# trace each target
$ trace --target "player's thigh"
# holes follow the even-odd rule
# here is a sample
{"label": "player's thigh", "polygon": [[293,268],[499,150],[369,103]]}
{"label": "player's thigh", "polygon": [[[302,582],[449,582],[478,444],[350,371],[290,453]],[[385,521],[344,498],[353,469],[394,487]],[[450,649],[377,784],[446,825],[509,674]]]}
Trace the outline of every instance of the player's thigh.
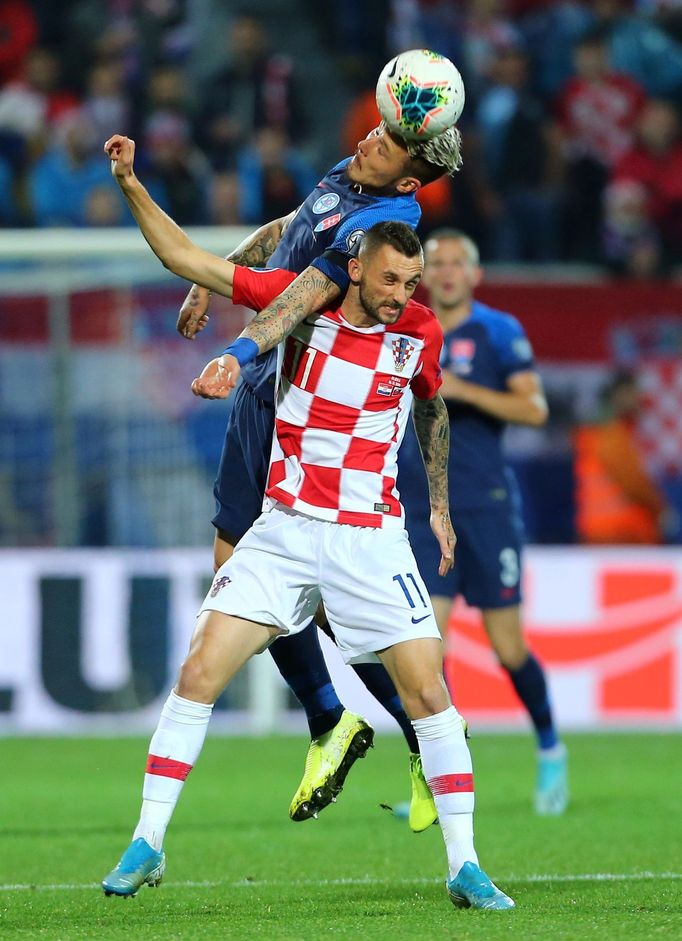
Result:
{"label": "player's thigh", "polygon": [[489,510],[473,511],[457,514],[454,523],[458,536],[455,564],[459,571],[460,591],[469,605],[483,609],[492,609],[517,605],[521,602],[521,574],[523,531],[519,518],[512,512],[504,508],[500,510]]}
{"label": "player's thigh", "polygon": [[262,515],[240,541],[229,560],[218,570],[200,611],[215,610],[259,623],[276,626],[282,633],[295,633],[304,628],[314,615],[320,600],[318,577],[317,522],[277,506]]}
{"label": "player's thigh", "polygon": [[419,571],[405,531],[400,528],[377,529],[334,524],[330,524],[320,563],[322,596],[327,617],[343,657],[349,662],[363,654],[384,649],[400,642],[421,637],[440,638],[427,590]]}
{"label": "player's thigh", "polygon": [[180,696],[195,701],[212,703],[251,656],[262,651],[280,633],[278,628],[245,620],[209,609],[200,615],[191,641],[189,653],[181,668],[176,689]]}

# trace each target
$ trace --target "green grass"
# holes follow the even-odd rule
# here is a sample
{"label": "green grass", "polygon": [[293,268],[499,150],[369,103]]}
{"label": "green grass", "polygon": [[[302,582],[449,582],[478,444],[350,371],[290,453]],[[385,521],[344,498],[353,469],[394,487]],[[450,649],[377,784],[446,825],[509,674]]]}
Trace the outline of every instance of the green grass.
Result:
{"label": "green grass", "polygon": [[[2,740],[0,748],[0,939],[156,941],[160,939],[245,939],[425,941],[432,939],[549,941],[555,939],[615,941],[682,938],[682,852],[679,805],[682,758],[678,737],[657,734],[569,737],[573,801],[563,819],[537,819],[531,812],[534,760],[530,738],[478,736],[471,743],[477,779],[476,843],[483,867],[518,903],[512,913],[455,912],[444,893],[445,855],[438,827],[416,836],[377,805],[407,797],[406,753],[400,739],[380,736],[376,749],[354,768],[338,804],[325,811],[318,820],[293,825],[287,818],[288,802],[298,781],[306,747],[301,739],[209,739],[197,769],[192,773],[167,838],[168,870],[159,890],[144,888],[134,900],[106,898],[95,886],[127,845],[137,815],[146,742],[138,740]],[[625,878],[587,879],[590,874],[609,874]]]}

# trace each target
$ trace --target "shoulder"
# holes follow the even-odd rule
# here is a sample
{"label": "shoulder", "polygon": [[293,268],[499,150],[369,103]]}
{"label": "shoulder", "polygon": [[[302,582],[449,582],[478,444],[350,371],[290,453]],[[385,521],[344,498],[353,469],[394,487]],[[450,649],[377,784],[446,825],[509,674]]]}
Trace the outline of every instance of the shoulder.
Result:
{"label": "shoulder", "polygon": [[507,312],[492,308],[476,300],[472,306],[472,319],[479,322],[487,328],[489,332],[502,336],[514,336],[525,335],[525,331],[520,322],[515,316]]}
{"label": "shoulder", "polygon": [[436,340],[442,342],[443,335],[441,326],[434,312],[428,307],[416,301],[410,300],[396,326],[403,333],[424,339],[428,342]]}

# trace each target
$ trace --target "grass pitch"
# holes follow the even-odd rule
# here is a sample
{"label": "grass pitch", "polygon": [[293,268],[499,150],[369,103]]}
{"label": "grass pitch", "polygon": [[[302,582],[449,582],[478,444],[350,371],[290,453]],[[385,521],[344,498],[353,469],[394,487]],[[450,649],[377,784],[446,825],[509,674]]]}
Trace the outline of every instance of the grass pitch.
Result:
{"label": "grass pitch", "polygon": [[352,770],[338,804],[325,810],[318,821],[290,823],[286,809],[303,767],[304,739],[209,739],[196,770],[191,775],[165,842],[169,865],[160,889],[143,888],[135,899],[105,898],[97,885],[128,843],[137,816],[146,740],[11,739],[0,742],[2,781],[0,789],[0,939],[171,941],[227,939],[388,941],[446,939],[465,941],[584,939],[614,941],[682,938],[682,846],[680,816],[682,753],[677,735],[570,736],[572,804],[564,818],[539,820],[531,811],[535,755],[530,737],[475,736],[471,742],[477,783],[476,843],[483,867],[518,903],[513,913],[454,911],[444,891],[445,855],[438,827],[416,836],[377,805],[408,797],[407,756],[401,739],[379,735],[376,748]]}

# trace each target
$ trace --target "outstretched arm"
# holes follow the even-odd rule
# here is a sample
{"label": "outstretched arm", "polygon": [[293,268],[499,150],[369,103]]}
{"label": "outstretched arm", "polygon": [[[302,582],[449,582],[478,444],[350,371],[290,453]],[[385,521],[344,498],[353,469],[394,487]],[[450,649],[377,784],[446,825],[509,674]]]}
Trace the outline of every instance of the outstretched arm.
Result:
{"label": "outstretched arm", "polygon": [[[264,267],[273,253],[296,211],[288,215],[262,226],[240,243],[226,258],[235,264],[250,267]],[[210,291],[195,283],[188,293],[179,312],[176,328],[181,335],[188,339],[193,339],[209,322],[208,308],[210,301]]]}
{"label": "outstretched arm", "polygon": [[439,573],[442,577],[451,569],[454,561],[454,550],[456,539],[449,515],[448,470],[449,436],[449,422],[447,408],[440,393],[433,398],[426,400],[415,398],[413,406],[413,420],[423,459],[428,481],[431,510],[431,527],[438,541],[441,551]]}
{"label": "outstretched arm", "polygon": [[548,407],[539,374],[533,370],[525,370],[512,374],[507,381],[507,390],[499,391],[463,379],[446,370],[443,374],[442,394],[445,399],[462,402],[472,406],[487,414],[503,421],[530,425],[537,427],[544,425],[548,417]]}
{"label": "outstretched arm", "polygon": [[176,223],[157,205],[135,175],[133,169],[135,146],[134,141],[122,135],[115,135],[103,146],[111,161],[112,174],[116,180],[144,237],[163,265],[174,273],[229,298],[232,294],[234,264],[196,246]]}

